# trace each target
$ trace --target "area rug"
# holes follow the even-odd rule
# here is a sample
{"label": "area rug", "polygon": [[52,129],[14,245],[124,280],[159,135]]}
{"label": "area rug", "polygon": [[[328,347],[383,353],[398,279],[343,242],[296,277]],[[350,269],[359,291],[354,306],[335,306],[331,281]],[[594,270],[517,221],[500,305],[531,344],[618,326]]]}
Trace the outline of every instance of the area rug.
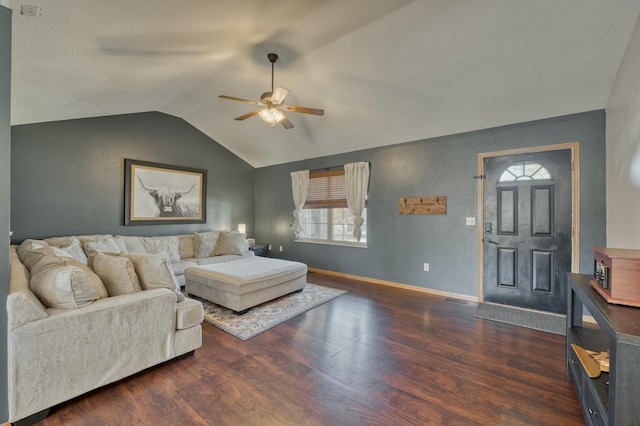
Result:
{"label": "area rug", "polygon": [[476,317],[528,328],[539,330],[562,335],[566,335],[566,316],[555,314],[516,308],[506,306],[487,303],[480,303],[475,314]]}
{"label": "area rug", "polygon": [[302,292],[289,294],[255,307],[243,315],[236,315],[231,310],[194,296],[188,297],[201,301],[204,308],[204,321],[242,340],[246,340],[290,319],[340,296],[347,292],[314,284],[307,283]]}

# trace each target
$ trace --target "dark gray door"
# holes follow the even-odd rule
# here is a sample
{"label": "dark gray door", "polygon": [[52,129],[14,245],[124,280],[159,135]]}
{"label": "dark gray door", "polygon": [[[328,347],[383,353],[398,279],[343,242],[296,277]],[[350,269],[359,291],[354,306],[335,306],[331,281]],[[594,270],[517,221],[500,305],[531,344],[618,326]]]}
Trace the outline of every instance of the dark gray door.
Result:
{"label": "dark gray door", "polygon": [[572,193],[571,150],[566,150],[553,151],[486,158],[484,162],[484,237],[483,242],[484,258],[483,301],[558,313],[566,313],[566,274],[571,268],[571,226]]}

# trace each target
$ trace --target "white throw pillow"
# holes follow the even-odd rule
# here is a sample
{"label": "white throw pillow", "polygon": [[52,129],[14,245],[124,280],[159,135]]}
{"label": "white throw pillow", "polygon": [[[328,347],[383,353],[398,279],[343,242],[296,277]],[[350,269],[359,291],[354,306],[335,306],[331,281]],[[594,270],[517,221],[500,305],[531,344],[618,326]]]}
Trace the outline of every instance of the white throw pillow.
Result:
{"label": "white throw pillow", "polygon": [[209,231],[211,232],[194,233],[193,237],[194,253],[194,258],[205,258],[215,256],[215,249],[217,242],[219,238],[220,232],[216,231]]}
{"label": "white throw pillow", "polygon": [[147,290],[158,288],[166,288],[175,292],[179,302],[184,300],[184,296],[181,292],[179,283],[172,269],[168,254],[163,252],[157,254],[135,253],[122,253],[119,255],[129,259],[133,264],[142,289]]}
{"label": "white throw pillow", "polygon": [[128,258],[101,253],[92,252],[90,259],[90,264],[92,264],[94,272],[98,275],[104,284],[110,297],[137,292],[142,290],[132,262]]}
{"label": "white throw pillow", "polygon": [[99,240],[91,241],[84,243],[84,250],[87,256],[91,255],[91,252],[94,251],[100,253],[112,253],[116,254],[121,253],[121,249],[118,244],[114,238],[108,238]]}
{"label": "white throw pillow", "polygon": [[248,244],[246,238],[246,234],[235,231],[224,231],[220,234],[214,252],[215,255],[240,255],[245,254],[248,250]]}
{"label": "white throw pillow", "polygon": [[83,263],[87,264],[87,257],[83,249],[81,242],[75,237],[71,237],[68,242],[64,245],[58,247],[62,250],[77,260]]}

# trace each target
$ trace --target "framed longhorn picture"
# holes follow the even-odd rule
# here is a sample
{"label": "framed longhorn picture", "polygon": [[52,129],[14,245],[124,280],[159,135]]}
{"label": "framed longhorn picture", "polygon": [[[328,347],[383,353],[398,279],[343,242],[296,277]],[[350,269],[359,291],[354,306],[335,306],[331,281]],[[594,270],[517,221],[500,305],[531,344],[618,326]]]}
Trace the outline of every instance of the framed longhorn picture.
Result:
{"label": "framed longhorn picture", "polygon": [[125,158],[125,210],[124,225],[177,224],[206,223],[206,170],[183,167],[133,160]]}

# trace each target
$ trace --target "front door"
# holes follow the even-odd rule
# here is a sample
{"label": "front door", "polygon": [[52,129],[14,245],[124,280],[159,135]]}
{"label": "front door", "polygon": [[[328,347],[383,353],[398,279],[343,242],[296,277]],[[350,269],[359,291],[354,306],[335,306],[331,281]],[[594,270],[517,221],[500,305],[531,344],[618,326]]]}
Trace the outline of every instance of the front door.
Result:
{"label": "front door", "polygon": [[562,150],[484,158],[483,243],[483,297],[483,301],[558,313],[566,313],[566,273],[571,271],[571,217],[572,195],[571,150]]}

